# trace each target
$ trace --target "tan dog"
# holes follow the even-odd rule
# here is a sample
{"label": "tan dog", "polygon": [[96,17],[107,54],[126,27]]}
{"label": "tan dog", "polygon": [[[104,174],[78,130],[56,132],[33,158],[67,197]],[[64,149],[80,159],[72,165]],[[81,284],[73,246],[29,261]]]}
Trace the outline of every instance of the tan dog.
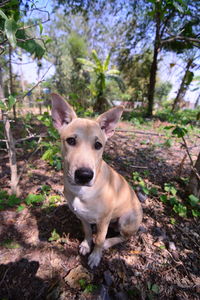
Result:
{"label": "tan dog", "polygon": [[[137,231],[142,219],[142,212],[141,205],[136,195],[124,178],[115,171],[102,160],[102,155],[107,138],[113,135],[116,125],[120,118],[124,108],[120,106],[111,109],[98,117],[96,121],[77,117],[74,111],[68,103],[60,96],[56,94],[52,94],[52,117],[54,125],[60,133],[62,146],[62,153],[64,164],[64,193],[70,208],[81,221],[84,229],[85,237],[83,241],[80,245],[80,253],[84,255],[90,252],[92,241],[92,233],[90,224],[97,224],[97,231],[94,248],[89,257],[88,263],[91,268],[98,265],[101,259],[103,250],[126,240]],[[117,221],[120,235],[116,237],[106,239],[107,230],[111,221]]]}

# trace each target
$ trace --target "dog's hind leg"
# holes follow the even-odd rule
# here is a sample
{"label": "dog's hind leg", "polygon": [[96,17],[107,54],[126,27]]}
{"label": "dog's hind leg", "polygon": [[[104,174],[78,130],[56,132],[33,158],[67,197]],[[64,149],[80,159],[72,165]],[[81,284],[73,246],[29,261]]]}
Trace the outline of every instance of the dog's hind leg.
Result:
{"label": "dog's hind leg", "polygon": [[92,232],[90,224],[85,221],[81,219],[82,224],[85,236],[83,241],[82,242],[79,247],[79,252],[83,255],[85,255],[90,252],[91,248],[92,238]]}
{"label": "dog's hind leg", "polygon": [[111,238],[106,239],[104,243],[103,247],[105,250],[117,244],[125,241],[129,239],[133,234],[137,232],[138,229],[142,218],[142,214],[141,210],[137,211],[132,211],[125,214],[119,218],[118,222],[118,226],[120,234],[119,236]]}

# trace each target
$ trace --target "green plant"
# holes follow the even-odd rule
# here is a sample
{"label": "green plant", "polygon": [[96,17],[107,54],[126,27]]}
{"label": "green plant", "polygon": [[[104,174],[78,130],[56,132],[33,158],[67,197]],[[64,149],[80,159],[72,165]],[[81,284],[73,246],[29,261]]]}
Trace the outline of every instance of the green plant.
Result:
{"label": "green plant", "polygon": [[56,232],[56,229],[54,229],[51,233],[51,237],[47,240],[50,241],[56,241],[60,239],[60,235]]}
{"label": "green plant", "polygon": [[46,112],[42,115],[38,116],[38,120],[44,125],[47,127],[48,137],[47,135],[46,141],[41,141],[41,145],[44,150],[44,152],[42,156],[42,159],[46,161],[53,167],[57,170],[61,170],[62,166],[61,161],[60,146],[59,135],[57,131],[53,126],[52,120],[50,115]]}
{"label": "green plant", "polygon": [[149,189],[147,185],[143,179],[142,179],[141,175],[137,172],[133,172],[132,177],[133,175],[134,187],[138,187],[142,190],[144,194],[149,195]]}
{"label": "green plant", "polygon": [[41,192],[45,195],[49,195],[50,191],[51,191],[51,187],[48,185],[42,185],[41,188]]}
{"label": "green plant", "polygon": [[150,291],[156,294],[159,294],[160,293],[160,289],[158,285],[156,284],[152,284],[151,282],[147,282],[147,286],[149,290]]}
{"label": "green plant", "polygon": [[200,217],[200,199],[199,199],[195,196],[192,194],[190,196],[189,194],[188,201],[189,199],[189,204],[190,204],[192,208],[191,210],[193,217]]}
{"label": "green plant", "polygon": [[110,69],[109,68],[111,53],[108,54],[104,62],[101,61],[97,54],[95,50],[93,50],[91,54],[92,58],[92,61],[82,58],[78,58],[77,61],[83,65],[87,70],[89,72],[93,74],[95,78],[95,81],[90,83],[89,88],[93,97],[95,98],[95,101],[94,110],[99,113],[104,112],[108,105],[108,101],[105,97],[105,92],[108,79],[109,80],[113,80],[118,84],[119,88],[123,90],[124,86],[122,79],[120,79],[119,74],[120,74],[119,70],[113,69],[108,70]]}
{"label": "green plant", "polygon": [[6,192],[8,191],[0,190],[0,210],[3,210],[8,207],[15,207],[19,205],[19,204],[23,201],[14,194],[10,195]]}
{"label": "green plant", "polygon": [[45,200],[45,196],[42,194],[30,194],[25,198],[25,202],[26,204],[31,206],[35,204],[43,202]]}
{"label": "green plant", "polygon": [[80,286],[84,293],[92,293],[96,291],[98,287],[96,285],[89,283],[83,278],[82,278],[78,281],[80,285]]}
{"label": "green plant", "polygon": [[176,212],[179,216],[184,217],[188,216],[187,215],[187,207],[184,205],[182,203],[180,199],[178,199],[177,194],[177,190],[175,186],[170,183],[165,183],[164,186],[164,191],[167,193],[162,195],[161,194],[160,199],[161,201],[166,204],[169,203],[172,207],[174,212]]}
{"label": "green plant", "polygon": [[15,249],[20,248],[20,244],[15,241],[8,239],[9,240],[5,240],[5,241],[0,243],[0,245],[8,249]]}

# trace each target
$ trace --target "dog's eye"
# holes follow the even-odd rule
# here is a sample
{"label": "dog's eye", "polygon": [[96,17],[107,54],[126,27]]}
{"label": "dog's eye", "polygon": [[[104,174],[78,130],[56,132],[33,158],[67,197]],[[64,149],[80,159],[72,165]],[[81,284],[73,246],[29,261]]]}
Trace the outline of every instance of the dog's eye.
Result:
{"label": "dog's eye", "polygon": [[94,146],[96,150],[98,150],[102,148],[102,144],[100,142],[96,141]]}
{"label": "dog's eye", "polygon": [[73,146],[76,145],[76,139],[74,137],[70,137],[66,139],[66,141],[69,145]]}

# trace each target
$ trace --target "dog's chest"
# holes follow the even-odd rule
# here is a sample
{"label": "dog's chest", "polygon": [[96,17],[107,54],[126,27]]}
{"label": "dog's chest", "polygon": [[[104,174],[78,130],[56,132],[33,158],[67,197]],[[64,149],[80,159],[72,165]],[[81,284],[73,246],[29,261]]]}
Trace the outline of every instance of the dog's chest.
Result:
{"label": "dog's chest", "polygon": [[75,197],[73,201],[70,203],[69,204],[70,209],[77,215],[77,217],[86,221],[91,224],[96,223],[98,222],[99,216],[98,207],[95,205],[91,205],[88,203],[84,201],[81,201],[80,198],[76,197]]}

